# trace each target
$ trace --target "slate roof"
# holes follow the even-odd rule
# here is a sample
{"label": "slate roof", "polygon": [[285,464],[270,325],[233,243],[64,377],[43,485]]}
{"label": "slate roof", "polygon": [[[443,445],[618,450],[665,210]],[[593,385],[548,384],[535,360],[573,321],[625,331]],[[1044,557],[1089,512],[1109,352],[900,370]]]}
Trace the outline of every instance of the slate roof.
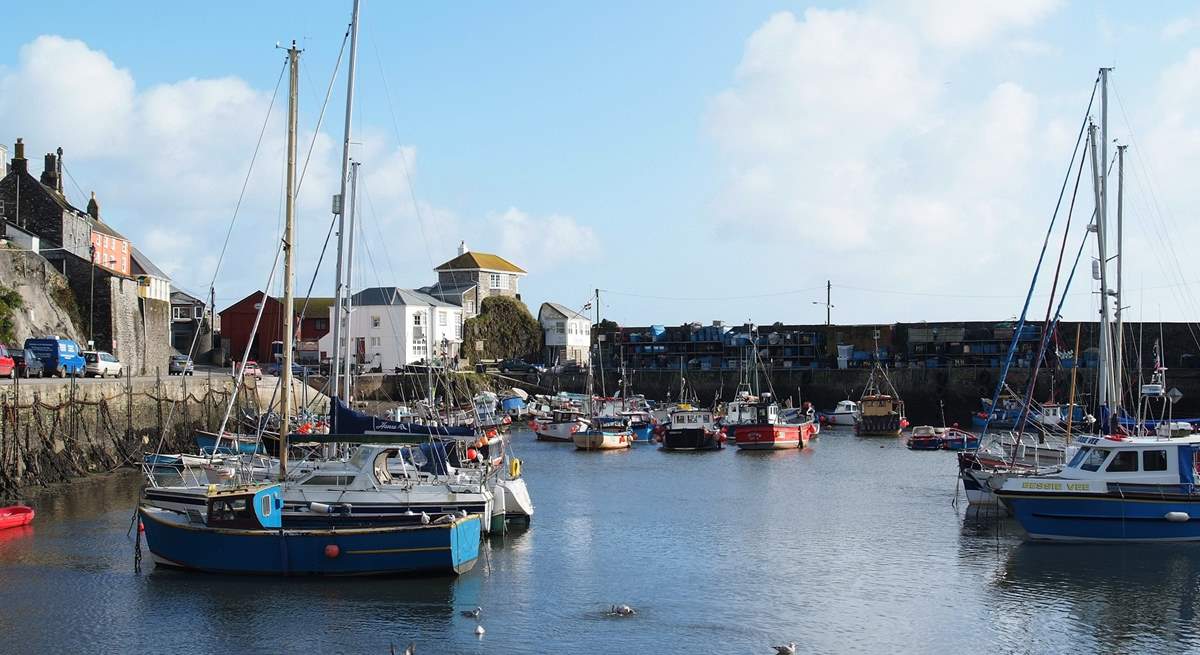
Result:
{"label": "slate roof", "polygon": [[[137,274],[142,274],[166,280],[170,280],[170,276],[160,269],[143,253],[134,245],[131,249],[131,259],[135,268],[134,272]],[[139,268],[142,273],[137,273]]]}
{"label": "slate roof", "polygon": [[[557,303],[549,302],[542,303],[542,309],[549,307],[560,314],[565,318],[574,318],[586,320],[590,323],[591,319],[587,316],[579,312]],[[541,313],[539,310],[539,318]]]}
{"label": "slate roof", "polygon": [[442,264],[433,270],[437,271],[470,270],[485,270],[525,274],[524,270],[500,256],[492,254],[472,251],[458,256]]}
{"label": "slate roof", "polygon": [[393,287],[375,287],[362,290],[352,296],[352,305],[357,306],[376,306],[397,305],[430,306],[455,308],[459,306],[444,301],[434,296],[416,290]]}

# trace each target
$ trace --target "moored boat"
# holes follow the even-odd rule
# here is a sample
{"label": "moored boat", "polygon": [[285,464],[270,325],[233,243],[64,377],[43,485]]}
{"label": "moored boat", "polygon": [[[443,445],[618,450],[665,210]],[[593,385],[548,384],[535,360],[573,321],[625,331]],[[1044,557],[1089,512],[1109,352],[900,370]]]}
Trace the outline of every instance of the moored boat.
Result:
{"label": "moored boat", "polygon": [[726,440],[725,432],[716,426],[711,411],[693,408],[689,405],[682,405],[671,412],[669,422],[658,430],[662,449],[668,451],[721,450]]}
{"label": "moored boat", "polygon": [[942,428],[926,425],[914,427],[906,442],[906,447],[911,450],[937,450],[942,449],[942,439],[946,428]]}
{"label": "moored boat", "polygon": [[764,394],[759,401],[743,407],[743,412],[751,411],[754,417],[753,422],[742,423],[730,427],[733,431],[733,438],[738,448],[745,450],[762,450],[804,448],[808,446],[810,440],[819,433],[819,425],[810,420],[802,423],[786,423],[781,420],[779,405],[771,400],[771,394]]}
{"label": "moored boat", "polygon": [[591,428],[576,432],[573,436],[572,440],[578,450],[614,450],[630,448],[633,442],[633,436],[628,428],[620,427],[612,427],[608,428]]}
{"label": "moored boat", "polygon": [[838,402],[834,409],[827,412],[818,412],[820,424],[832,426],[853,426],[861,413],[857,402],[849,399]]}
{"label": "moored boat", "polygon": [[14,505],[12,506],[0,507],[0,530],[16,528],[30,524],[35,517],[35,509],[24,505]]}
{"label": "moored boat", "polygon": [[214,490],[207,494],[205,510],[181,513],[143,504],[138,511],[145,533],[147,545],[155,562],[164,566],[217,573],[277,575],[347,575],[423,573],[461,574],[471,569],[478,557],[480,540],[480,516],[443,514],[417,525],[380,527],[295,529],[282,527],[283,503],[281,484],[271,484]]}
{"label": "moored boat", "polygon": [[534,429],[537,441],[572,442],[574,434],[582,430],[586,430],[590,427],[588,422],[582,418],[582,412],[572,409],[555,409],[548,421],[537,420]]}

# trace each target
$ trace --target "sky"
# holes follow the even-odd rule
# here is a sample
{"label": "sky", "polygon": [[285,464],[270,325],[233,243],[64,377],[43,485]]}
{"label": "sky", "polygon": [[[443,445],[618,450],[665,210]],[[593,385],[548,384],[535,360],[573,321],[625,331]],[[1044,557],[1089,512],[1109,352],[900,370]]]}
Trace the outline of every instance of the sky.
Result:
{"label": "sky", "polygon": [[[1060,248],[1066,251],[1057,289],[1062,290],[1094,206],[1089,163],[1063,240],[1078,159],[1071,160],[1099,67],[1112,66],[1108,138],[1126,145],[1123,278],[1128,318],[1195,321],[1200,309],[1188,255],[1200,238],[1191,192],[1200,158],[1200,11],[1191,3],[1074,3],[1057,0],[836,2],[363,2],[351,153],[361,164],[354,286],[422,287],[437,279],[431,268],[455,255],[458,244],[502,255],[528,271],[520,292],[534,314],[544,300],[579,308],[600,288],[602,315],[629,326],[703,321],[823,323],[826,282],[831,283],[834,323],[1007,319],[1020,313],[1068,169],[1072,173],[1029,312],[1041,317],[1046,311]],[[171,275],[175,286],[203,297],[215,278],[218,310],[267,285],[282,227],[286,92],[283,43],[300,46],[300,162],[306,168],[298,196],[297,289],[332,294],[332,249],[317,271],[338,187],[346,82],[343,58],[321,125],[317,125],[349,19],[351,2],[76,3],[47,0],[7,7],[0,39],[0,143],[24,138],[32,168],[40,169],[41,154],[63,147],[68,197],[81,208],[95,190],[105,217]],[[1095,242],[1089,240],[1062,310],[1068,321],[1095,317],[1098,285],[1090,275]],[[1110,177],[1109,221],[1116,223],[1116,169]]]}

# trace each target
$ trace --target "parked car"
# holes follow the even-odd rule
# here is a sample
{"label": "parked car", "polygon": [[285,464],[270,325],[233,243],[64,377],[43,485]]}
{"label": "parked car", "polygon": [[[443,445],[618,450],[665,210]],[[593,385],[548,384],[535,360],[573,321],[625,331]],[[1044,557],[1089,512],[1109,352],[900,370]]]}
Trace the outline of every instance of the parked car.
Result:
{"label": "parked car", "polygon": [[513,359],[503,360],[498,367],[500,372],[505,374],[516,373],[528,374],[529,373],[541,373],[545,369],[535,364],[531,364],[519,359]]}
{"label": "parked car", "polygon": [[[268,375],[279,376],[282,370],[282,363],[274,362],[265,367],[264,372]],[[295,377],[304,377],[305,373],[305,367],[299,364],[293,363],[292,366],[292,375]]]}
{"label": "parked car", "polygon": [[46,337],[25,339],[24,348],[32,351],[42,363],[47,375],[56,375],[61,378],[68,375],[76,376],[84,375],[86,364],[81,354],[81,350],[77,343],[70,339],[62,339],[56,336]]}
{"label": "parked car", "polygon": [[40,359],[29,349],[9,349],[9,353],[16,365],[17,375],[24,378],[39,377],[44,377],[45,373],[45,368]]}
{"label": "parked car", "polygon": [[560,374],[571,375],[586,374],[587,370],[586,366],[574,361],[570,361],[568,362],[554,367],[553,371]]}
{"label": "parked car", "polygon": [[194,364],[191,358],[186,355],[174,355],[170,358],[168,370],[168,375],[194,375]]}
{"label": "parked car", "polygon": [[0,343],[0,377],[8,377],[15,380],[17,376],[17,368],[14,359],[10,356],[6,347]]}
{"label": "parked car", "polygon": [[101,351],[84,351],[82,354],[86,363],[85,370],[85,376],[92,376],[102,378],[111,376],[119,378],[122,377],[123,369],[122,365],[116,357],[109,353]]}
{"label": "parked car", "polygon": [[[246,378],[253,378],[256,380],[261,380],[263,376],[262,371],[256,361],[251,360],[246,362],[243,377]],[[236,378],[238,371],[237,364],[235,364],[234,375]]]}

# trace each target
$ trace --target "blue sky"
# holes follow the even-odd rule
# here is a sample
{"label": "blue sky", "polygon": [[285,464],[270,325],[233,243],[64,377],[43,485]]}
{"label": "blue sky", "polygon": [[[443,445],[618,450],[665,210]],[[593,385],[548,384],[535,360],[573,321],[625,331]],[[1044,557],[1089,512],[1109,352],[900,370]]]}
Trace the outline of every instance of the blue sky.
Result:
{"label": "blue sky", "polygon": [[[1006,318],[1017,313],[1098,65],[1112,65],[1129,124],[1113,109],[1111,135],[1136,144],[1156,193],[1129,188],[1130,246],[1140,260],[1127,263],[1127,285],[1145,316],[1188,320],[1199,310],[1180,264],[1162,245],[1194,239],[1186,171],[1200,160],[1189,126],[1200,91],[1188,85],[1200,68],[1190,57],[1200,35],[1200,11],[1185,3],[1067,3],[1033,0],[998,3],[398,3],[367,0],[364,4],[355,141],[371,203],[362,228],[372,254],[355,273],[365,282],[417,286],[432,282],[431,264],[451,257],[458,241],[506,256],[531,271],[521,290],[534,312],[544,299],[580,307],[595,286],[606,290],[603,313],[629,325],[699,320],[819,322],[825,279],[834,283],[835,322]],[[205,290],[282,62],[273,44],[297,38],[304,49],[301,85],[303,144],[306,148],[348,17],[350,3],[41,3],[10,6],[0,30],[0,115],[4,143],[24,135],[34,157],[61,145],[80,190],[97,190],[108,218],[195,293]],[[278,104],[217,289],[221,306],[264,286],[278,224],[282,113]],[[301,201],[300,276],[308,275],[328,222],[328,196],[334,193],[345,78],[339,78]],[[1067,306],[1074,319],[1091,315],[1085,274]],[[420,208],[420,224],[402,171],[408,166]],[[316,289],[328,293],[332,277],[326,267]]]}

